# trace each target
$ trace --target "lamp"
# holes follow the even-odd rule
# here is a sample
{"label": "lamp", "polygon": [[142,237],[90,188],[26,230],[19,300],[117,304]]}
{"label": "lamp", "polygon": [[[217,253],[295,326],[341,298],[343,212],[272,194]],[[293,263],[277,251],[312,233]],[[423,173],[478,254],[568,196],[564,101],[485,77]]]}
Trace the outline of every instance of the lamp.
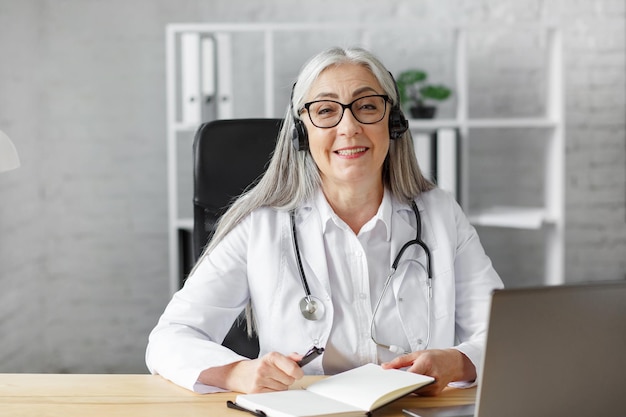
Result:
{"label": "lamp", "polygon": [[8,171],[19,167],[20,163],[16,148],[12,142],[6,134],[0,130],[0,172]]}

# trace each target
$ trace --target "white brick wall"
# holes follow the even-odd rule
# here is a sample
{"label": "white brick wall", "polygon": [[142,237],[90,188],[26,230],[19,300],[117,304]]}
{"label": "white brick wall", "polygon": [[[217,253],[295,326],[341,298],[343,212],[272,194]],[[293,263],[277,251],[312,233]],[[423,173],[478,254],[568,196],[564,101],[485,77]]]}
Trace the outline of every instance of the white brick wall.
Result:
{"label": "white brick wall", "polygon": [[[397,19],[399,30],[411,30],[405,22],[417,18],[435,22],[471,24],[489,33],[492,21],[507,24],[543,21],[560,25],[564,35],[566,67],[567,167],[566,184],[566,274],[569,281],[623,279],[626,272],[626,92],[625,6],[623,0],[426,0],[293,2],[277,0],[258,2],[239,0],[148,0],[99,2],[95,0],[0,0],[0,128],[12,136],[22,158],[22,168],[0,176],[0,372],[144,372],[143,355],[147,336],[168,300],[166,216],[164,26],[171,22],[215,22],[352,20],[373,21]],[[541,241],[536,234],[480,229],[481,237],[504,279],[515,284],[538,284],[537,267],[542,261]],[[495,72],[491,79],[476,78],[476,88],[493,79],[536,80],[537,60],[524,58],[530,41],[523,35],[507,37],[508,61],[493,61],[488,57],[472,61],[473,74]],[[536,111],[538,96],[503,95],[504,89],[525,92],[510,82],[491,86],[494,96],[473,102],[472,113],[501,107],[523,114]],[[481,150],[484,158],[498,157],[498,151]]]}

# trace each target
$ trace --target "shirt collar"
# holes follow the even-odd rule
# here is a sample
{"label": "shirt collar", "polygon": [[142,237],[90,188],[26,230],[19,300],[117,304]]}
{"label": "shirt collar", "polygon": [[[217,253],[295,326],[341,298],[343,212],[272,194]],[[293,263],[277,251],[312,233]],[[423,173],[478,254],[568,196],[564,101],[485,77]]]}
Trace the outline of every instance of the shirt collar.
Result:
{"label": "shirt collar", "polygon": [[[319,213],[322,226],[322,232],[326,233],[329,222],[331,221],[339,227],[344,228],[346,227],[345,223],[335,214],[320,188],[314,198],[313,204],[317,209]],[[391,192],[385,188],[382,201],[376,214],[367,224],[374,226],[376,222],[382,222],[386,230],[386,240],[389,241],[391,232],[391,221],[393,209],[392,198]]]}

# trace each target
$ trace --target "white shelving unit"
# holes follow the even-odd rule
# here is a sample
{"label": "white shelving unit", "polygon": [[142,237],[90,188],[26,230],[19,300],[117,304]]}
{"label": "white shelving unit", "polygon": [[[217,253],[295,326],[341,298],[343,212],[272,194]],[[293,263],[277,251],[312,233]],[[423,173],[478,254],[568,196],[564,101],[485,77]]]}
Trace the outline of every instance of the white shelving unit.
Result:
{"label": "white shelving unit", "polygon": [[[359,34],[360,44],[369,49],[372,40],[365,24],[344,25],[307,23],[273,24],[248,24],[169,24],[166,29],[167,110],[169,241],[170,284],[172,292],[179,288],[181,280],[181,231],[192,232],[193,220],[180,206],[182,201],[191,208],[191,195],[181,196],[181,184],[189,184],[187,190],[191,189],[192,176],[190,166],[187,178],[179,178],[187,163],[180,163],[180,141],[186,142],[191,153],[191,137],[201,122],[219,118],[233,118],[232,35],[251,34],[261,40],[263,61],[252,71],[262,71],[263,95],[263,112],[255,117],[282,117],[282,111],[276,112],[276,87],[275,82],[276,36],[284,33],[306,34],[311,31],[323,31],[352,30]],[[544,154],[544,206],[528,208],[498,206],[467,214],[474,225],[544,231],[545,253],[544,283],[548,285],[564,283],[564,126],[562,76],[562,43],[559,30],[551,27],[539,28],[545,32],[547,72],[546,77],[547,91],[544,116],[529,118],[470,118],[468,106],[467,28],[449,27],[454,37],[454,50],[449,52],[454,56],[456,106],[453,117],[429,120],[410,120],[411,130],[415,132],[451,128],[459,131],[460,179],[460,204],[470,208],[468,175],[470,130],[489,129],[541,129],[547,133]],[[388,23],[389,28],[393,28],[396,23]],[[386,27],[384,22],[376,28]]]}

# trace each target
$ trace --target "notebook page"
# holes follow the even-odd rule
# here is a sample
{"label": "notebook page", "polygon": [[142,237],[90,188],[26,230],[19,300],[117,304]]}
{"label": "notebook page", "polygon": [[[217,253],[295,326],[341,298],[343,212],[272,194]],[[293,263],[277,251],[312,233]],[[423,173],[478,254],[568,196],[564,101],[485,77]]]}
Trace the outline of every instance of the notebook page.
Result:
{"label": "notebook page", "polygon": [[[327,378],[310,385],[306,390],[350,404],[360,409],[369,411],[396,398],[408,393],[420,387],[430,383],[435,379],[431,377],[399,370],[391,369],[386,370],[375,364],[368,364]],[[404,394],[397,394],[388,399],[388,394],[400,390]],[[381,398],[385,398],[380,404],[376,404]]]}

